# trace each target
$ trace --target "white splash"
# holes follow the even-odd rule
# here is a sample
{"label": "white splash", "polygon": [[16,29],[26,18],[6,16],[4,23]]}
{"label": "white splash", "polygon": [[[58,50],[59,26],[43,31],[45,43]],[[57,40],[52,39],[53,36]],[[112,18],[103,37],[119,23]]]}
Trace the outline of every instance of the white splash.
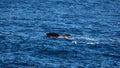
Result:
{"label": "white splash", "polygon": [[77,44],[77,42],[76,41],[72,41],[73,44]]}

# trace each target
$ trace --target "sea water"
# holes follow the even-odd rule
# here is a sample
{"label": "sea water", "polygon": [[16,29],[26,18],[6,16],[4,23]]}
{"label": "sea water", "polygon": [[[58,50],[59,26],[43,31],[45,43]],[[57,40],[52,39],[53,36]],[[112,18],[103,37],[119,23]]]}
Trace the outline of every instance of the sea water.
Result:
{"label": "sea water", "polygon": [[[120,68],[120,10],[120,0],[0,0],[0,68]],[[46,37],[46,32],[55,32],[60,34],[64,34],[67,33],[71,35],[68,40],[61,38],[50,38]]]}

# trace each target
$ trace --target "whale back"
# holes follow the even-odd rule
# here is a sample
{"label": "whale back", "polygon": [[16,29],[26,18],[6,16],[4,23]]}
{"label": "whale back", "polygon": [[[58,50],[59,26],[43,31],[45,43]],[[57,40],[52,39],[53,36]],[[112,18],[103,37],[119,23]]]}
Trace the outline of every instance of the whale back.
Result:
{"label": "whale back", "polygon": [[59,34],[53,32],[45,34],[49,37],[58,37],[59,35]]}

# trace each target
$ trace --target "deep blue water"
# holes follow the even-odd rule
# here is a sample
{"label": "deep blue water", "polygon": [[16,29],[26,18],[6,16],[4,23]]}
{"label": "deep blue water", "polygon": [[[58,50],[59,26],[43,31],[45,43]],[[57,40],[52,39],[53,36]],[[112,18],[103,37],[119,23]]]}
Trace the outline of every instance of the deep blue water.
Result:
{"label": "deep blue water", "polygon": [[[0,68],[120,68],[120,5],[120,0],[0,0]],[[73,44],[72,41],[69,41],[65,39],[55,38],[50,38],[46,37],[46,32],[56,32],[61,34],[68,33],[71,35],[69,38],[70,39],[77,42],[77,44]]]}

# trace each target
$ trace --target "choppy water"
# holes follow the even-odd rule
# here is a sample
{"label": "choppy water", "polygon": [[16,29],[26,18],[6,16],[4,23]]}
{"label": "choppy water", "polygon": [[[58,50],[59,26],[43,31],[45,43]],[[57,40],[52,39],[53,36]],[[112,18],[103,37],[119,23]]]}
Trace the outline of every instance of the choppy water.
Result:
{"label": "choppy water", "polygon": [[[120,10],[120,1],[118,0],[0,0],[0,68],[120,68]],[[77,44],[73,44],[72,41],[69,41],[65,39],[55,39],[46,37],[46,32],[56,32],[61,34],[66,33],[72,34],[71,35],[70,39],[77,42]]]}

